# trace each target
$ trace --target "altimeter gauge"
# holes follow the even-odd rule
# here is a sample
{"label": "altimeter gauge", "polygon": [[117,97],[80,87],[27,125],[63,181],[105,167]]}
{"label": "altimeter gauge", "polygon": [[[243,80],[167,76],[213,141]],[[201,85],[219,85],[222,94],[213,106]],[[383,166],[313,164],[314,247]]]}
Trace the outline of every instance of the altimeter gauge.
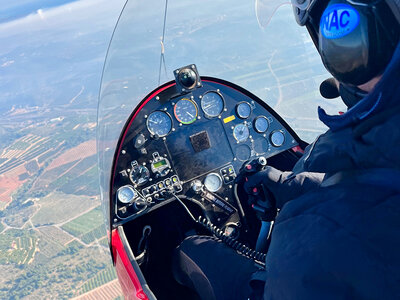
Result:
{"label": "altimeter gauge", "polygon": [[201,107],[206,116],[211,118],[219,116],[222,112],[224,108],[224,102],[222,97],[219,93],[215,92],[208,92],[202,96],[201,103]]}

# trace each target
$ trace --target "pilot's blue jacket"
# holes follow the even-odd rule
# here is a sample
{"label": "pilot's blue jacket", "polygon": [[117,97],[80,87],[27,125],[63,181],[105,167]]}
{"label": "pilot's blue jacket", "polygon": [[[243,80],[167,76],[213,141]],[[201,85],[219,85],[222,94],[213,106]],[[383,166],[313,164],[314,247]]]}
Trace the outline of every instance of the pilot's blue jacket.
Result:
{"label": "pilot's blue jacket", "polygon": [[[278,206],[282,208],[276,220],[266,263],[267,277],[264,290],[264,299],[400,299],[400,46],[396,51],[380,82],[370,94],[342,116],[329,116],[320,108],[320,118],[330,129],[307,148],[305,154],[295,167],[292,173],[285,172],[281,174],[272,170],[270,176],[278,184],[274,187]],[[294,189],[284,189],[293,185]]]}

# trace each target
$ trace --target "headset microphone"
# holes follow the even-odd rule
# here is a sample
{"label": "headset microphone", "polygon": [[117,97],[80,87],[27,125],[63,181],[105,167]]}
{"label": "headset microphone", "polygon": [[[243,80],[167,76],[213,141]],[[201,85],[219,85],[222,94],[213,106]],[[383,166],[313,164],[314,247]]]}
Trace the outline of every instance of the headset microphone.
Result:
{"label": "headset microphone", "polygon": [[337,81],[332,77],[323,81],[320,85],[320,93],[324,98],[328,99],[332,99],[336,98],[340,96]]}

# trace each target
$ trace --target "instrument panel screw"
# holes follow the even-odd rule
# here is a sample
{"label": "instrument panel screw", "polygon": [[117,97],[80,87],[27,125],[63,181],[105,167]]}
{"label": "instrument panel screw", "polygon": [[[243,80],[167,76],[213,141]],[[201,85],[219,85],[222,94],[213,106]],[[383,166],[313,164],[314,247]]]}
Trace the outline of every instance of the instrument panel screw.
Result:
{"label": "instrument panel screw", "polygon": [[144,118],[147,119],[148,117],[148,115],[145,115]]}
{"label": "instrument panel screw", "polygon": [[121,151],[122,154],[126,154],[126,151],[124,150]]}
{"label": "instrument panel screw", "polygon": [[156,100],[160,100],[160,97],[158,96],[156,96]]}

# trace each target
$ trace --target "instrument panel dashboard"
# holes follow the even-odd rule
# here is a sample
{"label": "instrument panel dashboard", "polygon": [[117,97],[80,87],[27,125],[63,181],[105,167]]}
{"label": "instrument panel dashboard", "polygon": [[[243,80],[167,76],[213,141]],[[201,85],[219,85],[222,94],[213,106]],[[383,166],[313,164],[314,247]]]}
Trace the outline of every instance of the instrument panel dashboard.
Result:
{"label": "instrument panel dashboard", "polygon": [[201,206],[211,221],[219,224],[238,219],[238,207],[234,197],[234,181],[243,163],[255,157],[262,156],[267,158],[297,146],[301,140],[277,113],[264,102],[243,88],[220,79],[209,77],[198,77],[199,84],[189,90],[180,87],[178,83],[172,81],[158,88],[146,97],[131,114],[120,137],[114,159],[114,166],[111,187],[111,216],[114,224],[124,223],[173,200],[172,194],[195,201]]}

